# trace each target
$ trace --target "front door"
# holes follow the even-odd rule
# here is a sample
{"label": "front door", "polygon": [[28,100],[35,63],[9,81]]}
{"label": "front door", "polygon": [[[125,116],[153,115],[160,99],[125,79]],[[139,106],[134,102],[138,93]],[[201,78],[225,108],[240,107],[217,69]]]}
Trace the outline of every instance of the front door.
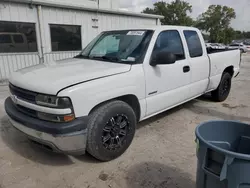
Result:
{"label": "front door", "polygon": [[148,63],[144,63],[144,67],[146,82],[146,90],[147,112],[147,116],[149,116],[164,110],[184,101],[188,99],[189,87],[191,77],[190,62],[186,58],[182,42],[184,39],[184,35],[177,30],[167,30],[161,32],[158,36],[155,43],[151,57],[155,55],[163,49],[176,55],[177,61],[173,64],[169,64],[152,66]]}

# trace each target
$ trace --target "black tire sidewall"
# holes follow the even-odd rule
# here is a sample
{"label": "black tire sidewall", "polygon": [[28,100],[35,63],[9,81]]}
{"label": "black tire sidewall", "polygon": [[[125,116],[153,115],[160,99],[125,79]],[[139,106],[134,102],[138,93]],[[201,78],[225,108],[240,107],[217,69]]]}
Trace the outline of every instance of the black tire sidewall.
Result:
{"label": "black tire sidewall", "polygon": [[[121,101],[115,101],[108,104],[107,104],[99,109],[99,112],[97,116],[94,111],[93,118],[91,124],[88,126],[94,126],[89,129],[89,131],[91,131],[88,135],[92,141],[91,142],[95,144],[91,146],[93,147],[92,148],[88,148],[89,153],[98,159],[104,161],[112,160],[112,159],[116,158],[125,152],[130,145],[133,139],[135,133],[136,125],[136,119],[135,114],[131,107],[127,104]],[[102,139],[103,129],[106,124],[110,119],[111,118],[117,115],[118,114],[122,114],[126,116],[127,116],[129,123],[129,128],[128,133],[125,138],[123,142],[122,147],[116,150],[109,150],[105,148],[102,142]]]}
{"label": "black tire sidewall", "polygon": [[[232,76],[228,73],[224,73],[221,80],[220,84],[218,88],[218,89],[217,93],[218,92],[217,96],[218,94],[218,100],[221,101],[227,100],[225,99],[229,96],[231,88],[231,82]],[[221,94],[221,90],[223,89],[223,85],[226,80],[229,80],[229,87],[227,91],[227,92],[222,95]]]}

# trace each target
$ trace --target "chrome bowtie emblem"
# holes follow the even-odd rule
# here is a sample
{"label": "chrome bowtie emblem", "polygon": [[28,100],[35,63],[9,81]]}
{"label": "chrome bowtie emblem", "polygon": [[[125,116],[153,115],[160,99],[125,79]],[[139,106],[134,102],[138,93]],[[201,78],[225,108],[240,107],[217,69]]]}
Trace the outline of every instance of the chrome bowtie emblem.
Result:
{"label": "chrome bowtie emblem", "polygon": [[11,98],[14,103],[17,103],[17,96],[13,95],[11,95]]}

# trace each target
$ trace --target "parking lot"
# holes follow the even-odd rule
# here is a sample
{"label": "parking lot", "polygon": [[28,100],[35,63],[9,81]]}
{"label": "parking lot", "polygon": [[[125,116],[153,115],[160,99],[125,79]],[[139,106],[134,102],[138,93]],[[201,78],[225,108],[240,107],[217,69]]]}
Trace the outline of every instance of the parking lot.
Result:
{"label": "parking lot", "polygon": [[197,125],[204,121],[215,119],[238,120],[245,122],[250,122],[250,55],[244,55],[240,75],[234,80],[230,96],[224,103],[215,103],[210,100],[208,96],[199,98],[145,121],[141,122],[138,126],[136,134],[132,144],[124,155],[113,161],[104,163],[99,162],[88,155],[74,157],[57,154],[45,151],[33,145],[28,141],[26,137],[16,130],[12,128],[8,120],[4,111],[4,100],[8,95],[8,88],[5,86],[0,86],[0,188],[34,188],[54,188],[58,187],[63,188],[152,188],[191,188],[195,187],[196,168],[196,157],[195,153],[196,149],[194,131]]}

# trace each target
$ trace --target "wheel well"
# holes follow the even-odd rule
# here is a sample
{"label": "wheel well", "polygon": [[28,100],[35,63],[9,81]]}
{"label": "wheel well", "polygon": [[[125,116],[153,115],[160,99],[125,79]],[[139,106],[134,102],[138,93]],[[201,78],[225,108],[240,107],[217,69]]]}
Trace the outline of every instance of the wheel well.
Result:
{"label": "wheel well", "polygon": [[232,77],[234,73],[234,67],[232,66],[230,66],[226,68],[223,73],[227,73],[226,72],[230,74]]}
{"label": "wheel well", "polygon": [[107,101],[105,101],[97,105],[93,108],[91,110],[89,114],[94,110],[100,106],[101,105],[105,103],[109,102],[113,100],[119,100],[124,102],[128,104],[134,111],[136,115],[137,121],[141,120],[140,119],[141,112],[140,107],[139,101],[137,97],[135,95],[129,94],[130,95],[126,95],[111,99]]}
{"label": "wheel well", "polygon": [[139,121],[141,113],[140,108],[140,106],[138,98],[134,95],[124,95],[126,96],[122,96],[115,99],[117,99],[123,101],[129,105],[131,106],[135,113],[137,118],[137,121]]}

